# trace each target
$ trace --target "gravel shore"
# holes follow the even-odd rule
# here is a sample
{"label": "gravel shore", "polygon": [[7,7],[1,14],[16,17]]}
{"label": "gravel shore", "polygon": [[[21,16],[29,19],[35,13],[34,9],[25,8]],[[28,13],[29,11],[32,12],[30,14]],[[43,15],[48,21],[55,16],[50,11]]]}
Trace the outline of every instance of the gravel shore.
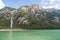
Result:
{"label": "gravel shore", "polygon": [[0,29],[0,31],[23,31],[27,29],[25,29]]}

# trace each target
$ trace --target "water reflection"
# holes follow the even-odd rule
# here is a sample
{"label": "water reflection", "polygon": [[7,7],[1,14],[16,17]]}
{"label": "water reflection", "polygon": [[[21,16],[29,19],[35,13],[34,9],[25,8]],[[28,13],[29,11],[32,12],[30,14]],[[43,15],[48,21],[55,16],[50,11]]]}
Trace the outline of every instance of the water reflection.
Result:
{"label": "water reflection", "polygon": [[8,39],[9,40],[13,40],[12,34],[12,30],[9,30]]}

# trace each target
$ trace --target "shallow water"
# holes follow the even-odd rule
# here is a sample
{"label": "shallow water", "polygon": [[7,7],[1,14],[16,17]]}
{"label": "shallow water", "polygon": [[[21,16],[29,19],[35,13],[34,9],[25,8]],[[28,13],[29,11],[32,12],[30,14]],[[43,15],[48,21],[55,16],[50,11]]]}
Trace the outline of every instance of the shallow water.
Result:
{"label": "shallow water", "polygon": [[60,30],[26,30],[24,31],[0,31],[0,40],[60,40]]}

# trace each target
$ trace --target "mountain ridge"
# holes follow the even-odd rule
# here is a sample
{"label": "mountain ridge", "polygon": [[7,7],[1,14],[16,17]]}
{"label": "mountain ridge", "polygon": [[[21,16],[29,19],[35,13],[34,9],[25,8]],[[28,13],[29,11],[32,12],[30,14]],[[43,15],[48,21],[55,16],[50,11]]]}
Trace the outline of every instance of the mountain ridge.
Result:
{"label": "mountain ridge", "polygon": [[[55,26],[56,29],[56,27],[57,25],[59,29],[59,26],[57,24],[60,24],[60,10],[57,10],[56,8],[56,10],[52,8],[53,9],[45,9],[42,7],[38,5],[32,5],[34,6],[30,5],[32,6],[23,6],[18,9],[10,8],[11,7],[6,7],[2,9],[2,12],[0,12],[0,20],[1,18],[0,23],[1,21],[0,25],[5,24],[7,25],[5,26],[9,26],[10,25],[11,17],[13,17],[13,25],[17,27],[20,26],[21,28],[23,24],[24,29],[26,26],[27,29],[27,27],[31,28],[29,27],[36,28],[53,28]],[[8,25],[6,23],[7,21]],[[56,26],[54,25],[56,24]],[[28,27],[28,25],[29,25],[29,26]],[[25,27],[24,27],[24,26],[25,26]]]}

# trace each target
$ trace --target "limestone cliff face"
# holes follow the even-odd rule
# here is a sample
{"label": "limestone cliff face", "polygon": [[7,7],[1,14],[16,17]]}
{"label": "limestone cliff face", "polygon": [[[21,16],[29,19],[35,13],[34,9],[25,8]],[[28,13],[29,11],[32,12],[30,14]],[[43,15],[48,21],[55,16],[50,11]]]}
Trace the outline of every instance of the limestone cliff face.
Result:
{"label": "limestone cliff face", "polygon": [[[59,16],[60,14],[59,13],[60,13],[60,11],[59,10],[53,10],[51,11],[51,9],[45,9],[43,7],[36,4],[33,4],[34,5],[22,6],[20,8],[16,9],[10,7],[5,7],[6,8],[0,9],[0,18],[1,20],[10,20],[11,17],[11,14],[13,14],[13,20],[14,20],[15,24],[21,24],[22,22],[23,24],[25,23],[27,24],[30,23],[31,20],[44,20],[45,22],[50,22],[51,21],[51,22],[56,22],[56,20],[53,19],[56,19],[55,17],[59,18],[59,19],[57,19],[60,22],[59,20],[60,20],[60,16]],[[53,17],[52,15],[54,15]],[[57,14],[57,15],[56,14]],[[59,15],[58,14],[59,14]],[[58,16],[57,15],[58,15]],[[59,17],[58,17],[59,16]]]}

